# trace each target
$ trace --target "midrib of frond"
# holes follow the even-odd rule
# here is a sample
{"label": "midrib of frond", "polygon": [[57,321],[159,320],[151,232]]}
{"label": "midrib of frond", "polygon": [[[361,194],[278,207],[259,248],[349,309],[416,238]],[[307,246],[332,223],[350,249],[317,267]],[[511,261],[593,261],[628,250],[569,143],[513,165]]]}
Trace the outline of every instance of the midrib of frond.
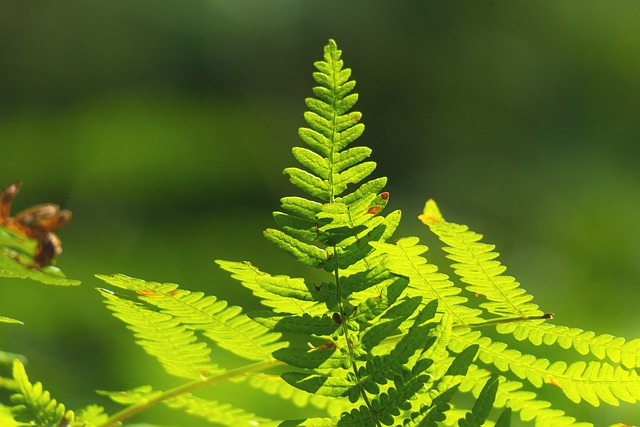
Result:
{"label": "midrib of frond", "polygon": [[[334,178],[337,174],[335,172],[335,161],[338,153],[336,149],[339,132],[338,127],[338,122],[339,114],[338,109],[340,82],[339,74],[342,69],[338,53],[335,49],[335,44],[330,44],[328,59],[327,63],[330,67],[331,95],[331,126],[330,149],[328,158],[329,168],[329,203],[335,203],[336,191],[336,187]],[[372,404],[366,392],[359,372],[357,367],[355,350],[353,346],[353,341],[351,337],[352,331],[348,328],[348,324],[345,320],[340,326],[342,330],[356,384],[360,391],[360,395],[368,408],[372,411]],[[338,245],[335,244],[331,246],[334,266],[333,272],[336,288],[338,311],[342,315],[346,312],[345,309],[342,291]],[[353,226],[353,221],[350,210],[348,215],[350,226]],[[343,114],[349,114],[347,109]],[[376,418],[376,425],[380,425]],[[342,84],[347,84],[349,79]],[[344,132],[349,128],[341,130]]]}
{"label": "midrib of frond", "polygon": [[[335,151],[337,136],[337,119],[338,115],[337,110],[337,82],[336,69],[332,60],[331,67],[331,79],[332,83],[331,87],[332,93],[332,102],[331,106],[332,112],[332,125],[331,142],[330,157],[328,158],[330,174],[329,175],[330,203],[335,203],[335,196],[334,173],[335,167],[334,160],[336,152]],[[334,255],[337,256],[337,251],[334,245]]]}

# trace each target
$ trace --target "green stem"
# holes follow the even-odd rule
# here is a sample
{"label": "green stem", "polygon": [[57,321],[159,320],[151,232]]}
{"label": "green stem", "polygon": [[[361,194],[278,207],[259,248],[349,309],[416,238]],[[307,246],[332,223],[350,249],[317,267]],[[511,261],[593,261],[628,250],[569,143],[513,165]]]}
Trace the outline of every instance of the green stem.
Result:
{"label": "green stem", "polygon": [[105,422],[97,427],[111,427],[120,426],[122,422],[151,407],[175,397],[197,390],[206,386],[218,383],[253,372],[262,370],[276,366],[282,365],[285,363],[275,360],[268,360],[232,370],[226,372],[212,377],[195,380],[168,390],[153,398],[143,400],[142,402],[134,404],[114,414]]}
{"label": "green stem", "polygon": [[356,384],[364,401],[372,416],[374,421],[378,427],[382,427],[382,426],[378,418],[366,393],[357,369],[356,359],[352,342],[347,324],[346,313],[343,302],[342,297],[338,263],[338,256],[336,248],[333,248],[334,268],[334,272],[336,284],[337,299],[341,320],[341,326],[345,339],[351,362],[353,372],[356,380]]}
{"label": "green stem", "polygon": [[536,320],[553,319],[554,315],[553,313],[546,313],[540,316],[522,317],[506,318],[491,320],[485,322],[473,324],[463,325],[456,325],[452,329],[484,327],[489,326],[495,326],[501,324],[530,321]]}

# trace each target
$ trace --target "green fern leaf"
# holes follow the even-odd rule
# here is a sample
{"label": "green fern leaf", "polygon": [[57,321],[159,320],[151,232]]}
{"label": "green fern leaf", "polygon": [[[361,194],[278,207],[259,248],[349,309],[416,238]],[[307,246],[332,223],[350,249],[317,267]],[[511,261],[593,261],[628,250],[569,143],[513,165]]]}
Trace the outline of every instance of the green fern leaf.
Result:
{"label": "green fern leaf", "polygon": [[96,427],[100,425],[108,420],[108,415],[104,412],[104,408],[100,406],[96,405],[89,405],[75,413],[74,427],[76,425],[84,427]]}
{"label": "green fern leaf", "polygon": [[536,345],[551,345],[556,344],[565,349],[573,348],[582,355],[592,354],[600,360],[607,359],[614,363],[620,363],[627,368],[631,369],[640,367],[640,339],[635,339],[628,341],[621,337],[616,337],[606,334],[598,335],[593,332],[580,329],[561,326],[540,322],[523,322],[519,323],[503,324],[497,327],[497,331],[503,334],[510,334],[519,340],[528,340]]}
{"label": "green fern leaf", "polygon": [[454,286],[445,274],[439,272],[435,265],[427,263],[426,259],[420,256],[429,249],[425,246],[418,245],[419,240],[415,237],[398,239],[395,245],[383,243],[370,243],[373,247],[387,254],[386,264],[391,272],[408,278],[411,295],[420,295],[427,301],[437,298],[439,310],[452,316],[455,322],[461,325],[469,325],[483,322],[478,316],[480,311],[466,306],[467,298],[458,295],[462,290]]}
{"label": "green fern leaf", "polygon": [[415,297],[403,301],[387,310],[380,318],[378,322],[363,331],[361,339],[362,347],[369,352],[376,346],[386,338],[392,335],[400,326],[404,321],[416,311],[422,300],[420,297]]}
{"label": "green fern leaf", "polygon": [[285,197],[281,199],[282,208],[286,211],[289,212],[298,217],[306,219],[314,223],[316,219],[316,214],[322,210],[322,204],[315,201],[308,200],[304,198],[291,196],[293,197]]}
{"label": "green fern leaf", "polygon": [[[350,94],[356,83],[350,79],[351,71],[343,68],[343,63],[340,59],[341,53],[332,40],[324,51],[324,61],[315,62],[317,70],[313,77],[319,85],[312,90],[318,98],[309,98],[305,101],[310,110],[304,115],[309,127],[300,129],[299,136],[310,148],[297,147],[293,148],[293,155],[306,170],[294,166],[284,170],[292,183],[317,201],[294,197],[282,198],[282,206],[285,211],[273,214],[281,230],[269,229],[265,231],[266,238],[305,264],[333,272],[337,261],[341,270],[365,258],[372,250],[367,244],[368,241],[389,238],[389,228],[395,229],[396,224],[379,219],[369,222],[385,205],[388,194],[378,198],[376,193],[384,187],[386,180],[379,178],[361,184],[359,188],[347,195],[342,195],[351,185],[355,185],[366,179],[375,169],[375,162],[364,161],[372,151],[365,147],[346,147],[361,135],[364,129],[359,112],[349,112],[357,100],[357,94]],[[331,252],[327,251],[326,246],[333,247]],[[371,229],[377,229],[372,235]]]}
{"label": "green fern leaf", "polygon": [[490,313],[505,316],[513,315],[524,318],[539,316],[543,314],[535,304],[529,302],[533,297],[527,294],[513,277],[502,275],[506,268],[497,261],[498,254],[493,252],[494,246],[479,242],[482,236],[469,230],[466,226],[446,222],[442,216],[437,206],[433,200],[429,200],[426,204],[421,219],[440,240],[449,246],[443,249],[450,254],[446,256],[456,262],[452,266],[456,274],[461,277],[461,281],[467,284],[466,290],[485,297],[489,302],[479,304]]}
{"label": "green fern leaf", "polygon": [[[520,419],[525,422],[535,421],[537,426],[580,427],[593,427],[592,423],[579,422],[573,417],[568,416],[562,411],[551,407],[551,403],[538,399],[535,393],[530,391],[522,390],[523,384],[517,381],[502,381],[497,391],[494,406],[499,407],[503,407],[507,406],[519,414]],[[487,381],[491,374],[487,371],[471,365],[466,376],[460,385],[460,392],[472,392],[474,396],[479,396],[483,384]]]}
{"label": "green fern leaf", "polygon": [[511,408],[506,407],[498,418],[494,426],[497,427],[510,427],[511,423],[511,415],[512,411]]}
{"label": "green fern leaf", "polygon": [[451,406],[449,403],[457,391],[457,387],[453,387],[437,395],[432,401],[431,405],[424,405],[419,411],[412,414],[410,419],[402,424],[407,427],[437,427],[441,425],[441,422],[447,419],[447,414],[450,413]]}
{"label": "green fern leaf", "polygon": [[[559,387],[569,399],[577,403],[583,399],[595,406],[599,406],[601,400],[610,405],[619,405],[618,399],[631,403],[640,400],[640,378],[635,370],[627,370],[619,366],[614,367],[607,363],[593,361],[588,363],[580,361],[569,365],[561,361],[552,363],[545,359],[540,359],[528,354],[522,354],[516,350],[507,348],[506,344],[491,341],[488,337],[482,337],[476,330],[463,335],[455,336],[452,341],[459,342],[461,347],[474,343],[480,345],[479,359],[486,363],[491,363],[504,372],[511,371],[521,378],[526,379],[536,387],[540,387],[545,383],[553,384]],[[454,352],[457,345],[452,345]]]}
{"label": "green fern leaf", "polygon": [[107,397],[112,400],[112,401],[122,405],[134,405],[157,398],[163,394],[163,391],[155,390],[149,385],[143,385],[130,390],[118,391],[96,390],[97,394]]}
{"label": "green fern leaf", "polygon": [[282,373],[282,379],[292,386],[304,391],[322,396],[335,397],[343,396],[354,384],[341,376],[335,376],[312,373],[292,372]]}
{"label": "green fern leaf", "polygon": [[267,229],[264,233],[265,238],[273,243],[278,247],[293,256],[299,261],[307,265],[318,268],[322,268],[331,257],[328,252],[314,245],[303,242],[277,229]]}
{"label": "green fern leaf", "polygon": [[256,295],[267,306],[272,307],[275,312],[282,313],[321,315],[326,313],[326,306],[315,299],[313,294],[322,291],[322,287],[309,289],[303,278],[291,278],[287,276],[272,276],[260,270],[247,262],[237,262],[217,260],[216,262],[225,270],[230,272],[233,278],[239,281]]}
{"label": "green fern leaf", "polygon": [[117,296],[110,291],[99,289],[108,308],[113,311],[114,315],[126,323],[138,339],[138,342],[148,354],[154,356],[168,373],[183,378],[198,379],[224,371],[211,361],[209,356],[210,350],[205,343],[198,342],[194,333],[168,314],[160,313],[144,308],[140,304]]}
{"label": "green fern leaf", "polygon": [[191,292],[180,288],[174,284],[163,284],[136,279],[121,275],[108,276],[100,275],[96,277],[112,285],[135,292],[139,300],[158,309],[163,314],[171,317],[174,322],[179,322],[181,326],[191,330],[202,331],[204,335],[221,347],[233,353],[251,360],[270,360],[272,351],[283,346],[283,343],[277,343],[281,335],[272,332],[251,320],[248,316],[241,314],[240,307],[228,306],[226,302],[217,300],[214,296],[206,296],[200,292]]}
{"label": "green fern leaf", "polygon": [[[498,388],[499,383],[498,378],[494,374],[486,383],[474,405],[472,411],[467,414],[464,419],[461,419],[458,423],[460,427],[479,427],[483,426],[493,406]],[[504,424],[509,425],[509,420],[504,421],[500,421]]]}
{"label": "green fern leaf", "polygon": [[51,398],[50,393],[44,389],[40,382],[32,384],[29,380],[22,363],[15,359],[13,366],[13,378],[17,386],[16,394],[11,395],[10,399],[14,406],[11,409],[13,415],[17,421],[40,427],[57,427],[65,415],[65,409],[64,405]]}
{"label": "green fern leaf", "polygon": [[264,326],[276,332],[284,332],[304,334],[313,331],[313,336],[329,336],[336,332],[339,326],[332,318],[327,315],[320,317],[314,317],[306,313],[301,316],[284,316],[276,315],[270,312],[262,311],[250,313],[250,317],[255,321]]}
{"label": "green fern leaf", "polygon": [[307,393],[287,383],[278,375],[270,375],[261,373],[252,375],[249,380],[249,384],[253,387],[261,390],[270,395],[277,395],[286,400],[290,400],[296,407],[303,407],[311,405],[317,408],[325,410],[329,415],[336,416],[343,412],[346,408],[348,402],[342,399],[336,399],[320,395]]}
{"label": "green fern leaf", "polygon": [[[449,364],[444,375],[437,372],[442,370],[444,360],[441,359],[438,364],[433,365],[437,369],[429,371],[433,378],[437,379],[435,386],[433,386],[425,393],[420,394],[421,399],[425,399],[418,408],[411,413],[411,417],[403,422],[403,426],[435,427],[439,426],[441,422],[448,418],[447,415],[451,407],[449,403],[456,393],[468,370],[477,352],[477,346],[470,346],[454,358],[449,358]],[[459,417],[464,417],[464,413]],[[450,326],[448,330],[450,333]]]}
{"label": "green fern leaf", "polygon": [[292,366],[309,369],[319,369],[348,368],[348,359],[338,350],[334,348],[318,348],[309,350],[297,348],[284,348],[274,352],[273,355],[276,359],[280,360]]}

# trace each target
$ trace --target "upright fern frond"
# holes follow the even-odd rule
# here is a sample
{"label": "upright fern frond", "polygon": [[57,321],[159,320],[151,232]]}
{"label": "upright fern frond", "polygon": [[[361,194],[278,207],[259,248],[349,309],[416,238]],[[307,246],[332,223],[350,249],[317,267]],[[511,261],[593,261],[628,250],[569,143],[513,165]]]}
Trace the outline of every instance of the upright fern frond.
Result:
{"label": "upright fern frond", "polygon": [[367,242],[387,239],[392,234],[399,222],[399,211],[384,219],[377,216],[387,203],[389,193],[380,193],[386,182],[385,178],[374,179],[363,183],[353,191],[343,196],[350,186],[356,186],[373,172],[376,166],[373,161],[363,161],[372,153],[368,147],[348,147],[364,132],[364,125],[360,122],[362,115],[358,112],[349,112],[359,97],[352,92],[356,82],[350,79],[351,71],[342,67],[341,52],[331,40],[324,53],[324,60],[314,63],[318,71],[312,74],[318,84],[313,91],[317,98],[307,98],[306,103],[309,109],[304,116],[309,127],[299,129],[299,135],[309,148],[297,147],[293,148],[293,155],[306,169],[291,167],[284,170],[292,183],[314,199],[288,197],[282,198],[282,206],[285,212],[275,212],[274,217],[280,229],[267,229],[264,234],[268,239],[304,263],[333,273],[336,268],[345,269],[366,257],[372,251]]}
{"label": "upright fern frond", "polygon": [[[281,198],[283,211],[273,213],[278,229],[267,229],[264,233],[267,239],[302,263],[330,273],[331,279],[318,283],[307,283],[304,279],[269,275],[247,263],[217,262],[274,310],[252,313],[251,318],[276,332],[302,334],[310,345],[295,343],[272,353],[275,358],[296,369],[283,374],[281,379],[299,390],[342,402],[348,399],[351,405],[339,404],[345,410],[338,416],[286,422],[282,425],[378,426],[431,417],[437,420],[448,407],[445,403],[457,390],[451,386],[428,399],[416,400],[417,396],[439,384],[445,374],[442,368],[451,359],[445,347],[452,334],[450,318],[462,315],[468,323],[473,323],[474,311],[466,309],[452,293],[442,304],[455,307],[447,318],[449,328],[442,328],[430,320],[436,315],[437,292],[407,295],[406,289],[411,280],[393,273],[395,260],[385,243],[397,228],[401,216],[399,211],[382,216],[390,195],[383,191],[386,178],[367,179],[376,167],[375,162],[365,161],[372,152],[368,147],[350,146],[364,132],[360,113],[351,111],[357,100],[350,70],[342,67],[341,52],[331,40],[325,48],[323,61],[316,62],[314,97],[306,100],[309,111],[304,116],[308,126],[299,130],[299,136],[307,147],[294,147],[293,155],[303,168],[291,167],[284,170],[292,183],[307,195]],[[435,283],[434,289],[445,289],[441,276],[430,270],[426,276]],[[418,268],[418,275],[426,273]]]}

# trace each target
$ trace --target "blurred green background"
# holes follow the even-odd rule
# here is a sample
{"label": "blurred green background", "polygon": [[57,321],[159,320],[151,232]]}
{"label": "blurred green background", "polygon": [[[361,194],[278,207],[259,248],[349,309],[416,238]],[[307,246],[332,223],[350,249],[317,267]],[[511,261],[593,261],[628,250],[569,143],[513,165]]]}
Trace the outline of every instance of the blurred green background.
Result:
{"label": "blurred green background", "polygon": [[[94,1],[20,2],[0,0],[0,187],[21,178],[25,184],[15,203],[16,210],[38,203],[54,201],[75,212],[73,222],[59,233],[65,245],[58,264],[69,277],[83,280],[81,288],[58,288],[4,278],[0,284],[0,314],[23,320],[26,325],[0,327],[0,348],[29,356],[29,372],[72,409],[98,400],[93,389],[124,389],[149,383],[161,388],[175,385],[103,306],[94,288],[102,285],[92,274],[118,272],[151,280],[179,283],[188,289],[205,291],[250,309],[259,307],[251,295],[215,266],[213,259],[247,260],[274,274],[305,275],[309,272],[263,241],[261,230],[274,224],[269,213],[279,207],[279,198],[294,192],[280,170],[292,164],[291,147],[298,144],[297,128],[303,125],[304,97],[311,95],[313,62],[320,58],[327,38],[335,38],[353,72],[367,130],[359,142],[373,147],[379,174],[390,177],[391,209],[403,209],[405,221],[397,235],[428,236],[416,218],[427,198],[436,198],[448,220],[467,224],[496,244],[505,264],[545,311],[556,312],[556,323],[632,338],[638,337],[640,289],[640,165],[640,3],[632,1],[425,2],[317,1]],[[571,415],[603,425],[615,422],[640,423],[637,408],[595,409],[584,403],[567,407]],[[233,388],[208,392],[237,399],[251,397],[253,409],[275,417],[278,406]],[[160,410],[148,414],[148,418],[167,425],[198,426],[204,423]]]}

